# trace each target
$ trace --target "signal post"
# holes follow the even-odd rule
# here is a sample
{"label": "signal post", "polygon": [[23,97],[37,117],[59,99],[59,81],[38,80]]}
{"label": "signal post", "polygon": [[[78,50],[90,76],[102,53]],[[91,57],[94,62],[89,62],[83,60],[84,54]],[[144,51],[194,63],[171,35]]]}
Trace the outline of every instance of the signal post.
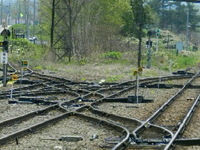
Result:
{"label": "signal post", "polygon": [[8,47],[9,43],[8,41],[8,37],[10,37],[10,35],[11,35],[9,30],[4,28],[2,32],[1,31],[1,36],[5,37],[4,38],[4,41],[2,42],[0,42],[0,46],[2,47],[3,51],[1,55],[1,62],[3,65],[3,86],[6,87],[7,81],[7,72],[8,56]]}

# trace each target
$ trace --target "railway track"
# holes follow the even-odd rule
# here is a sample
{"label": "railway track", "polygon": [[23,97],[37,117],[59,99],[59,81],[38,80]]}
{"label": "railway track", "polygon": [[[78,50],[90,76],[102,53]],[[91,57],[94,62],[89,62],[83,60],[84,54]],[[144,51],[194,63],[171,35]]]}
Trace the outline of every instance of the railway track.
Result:
{"label": "railway track", "polygon": [[[170,149],[173,145],[173,143],[178,136],[183,130],[187,125],[187,123],[192,115],[195,107],[198,103],[199,99],[198,93],[199,95],[199,90],[194,89],[194,93],[190,93],[191,95],[195,97],[195,101],[193,102],[188,101],[184,94],[186,93],[187,95],[187,86],[193,82],[199,75],[199,73],[198,73],[193,77],[172,97],[167,101],[151,116],[139,127],[135,130],[134,129],[133,133],[135,136],[136,141],[135,139],[136,144],[138,142],[137,140],[138,136],[145,132],[146,129],[150,128],[152,123],[155,124],[159,124],[160,127],[172,125],[174,129],[168,131],[168,135],[167,136],[165,132],[163,136],[164,137],[163,142],[163,144],[168,137],[169,137],[168,141],[166,143],[165,150]],[[151,140],[144,141],[151,144]],[[152,142],[154,144],[157,142],[153,139]],[[176,118],[172,118],[172,114],[175,115]],[[180,105],[178,105],[182,102],[184,104]],[[140,143],[144,143],[143,141]],[[161,141],[158,142],[162,143]],[[179,109],[176,108],[178,107]]]}
{"label": "railway track", "polygon": [[[129,81],[122,83],[100,83],[75,82],[62,78],[36,73],[31,70],[26,74],[22,76],[23,80],[15,83],[20,85],[13,89],[13,98],[10,100],[10,90],[6,90],[0,93],[0,98],[9,101],[10,105],[15,105],[20,106],[24,105],[38,107],[33,112],[26,112],[15,117],[11,116],[6,120],[2,118],[0,125],[0,148],[6,149],[20,148],[34,147],[38,146],[38,149],[45,147],[48,149],[56,146],[64,148],[74,147],[74,149],[81,146],[84,150],[93,148],[98,149],[149,149],[153,148],[168,149],[172,148],[176,142],[177,138],[182,134],[188,123],[195,109],[198,104],[199,86],[199,73],[194,76],[190,75],[180,75],[152,78],[145,78],[140,80],[140,88],[138,92],[137,103],[135,94],[136,88],[136,81]],[[178,116],[171,116],[174,109],[181,113],[174,113]],[[34,141],[41,144],[36,145],[30,141]],[[176,107],[180,104],[185,107]],[[188,98],[188,93],[193,95]],[[28,142],[29,144],[23,144]]]}

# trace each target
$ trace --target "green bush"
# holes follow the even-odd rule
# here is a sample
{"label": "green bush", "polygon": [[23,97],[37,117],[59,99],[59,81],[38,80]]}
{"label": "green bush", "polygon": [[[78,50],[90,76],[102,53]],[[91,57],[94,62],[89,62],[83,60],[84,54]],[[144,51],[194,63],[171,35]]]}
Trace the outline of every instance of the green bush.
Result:
{"label": "green bush", "polygon": [[107,52],[103,54],[104,58],[107,59],[117,60],[121,58],[122,57],[122,53],[121,52],[111,51],[109,52]]}
{"label": "green bush", "polygon": [[39,59],[44,55],[45,51],[45,50],[42,46],[38,45],[36,45],[25,39],[21,38],[17,39],[11,39],[9,42],[11,46],[10,45],[10,50],[12,54],[12,59],[33,59],[31,60]]}
{"label": "green bush", "polygon": [[185,68],[190,66],[194,66],[198,60],[198,59],[192,56],[188,56],[186,57],[178,57],[176,60],[177,64],[179,68]]}

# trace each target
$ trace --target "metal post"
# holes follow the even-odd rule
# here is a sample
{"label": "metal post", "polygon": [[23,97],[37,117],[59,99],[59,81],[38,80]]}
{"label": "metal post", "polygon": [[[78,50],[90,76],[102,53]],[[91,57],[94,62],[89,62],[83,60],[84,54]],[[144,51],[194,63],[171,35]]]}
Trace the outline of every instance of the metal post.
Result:
{"label": "metal post", "polygon": [[137,105],[139,101],[138,99],[139,85],[139,72],[136,76],[136,95]]}
{"label": "metal post", "polygon": [[15,83],[12,83],[11,88],[10,99],[14,98],[13,97],[13,84]]}
{"label": "metal post", "polygon": [[138,68],[142,67],[141,66],[141,51],[142,39],[142,35],[143,21],[143,1],[141,1],[140,4],[140,12],[141,10],[140,14],[139,29],[139,36],[138,40],[139,38],[138,52]]}
{"label": "metal post", "polygon": [[169,50],[169,36],[170,36],[168,31],[168,35],[167,38],[168,36],[167,41],[167,50]]}
{"label": "metal post", "polygon": [[[7,59],[8,57],[7,56],[8,52],[7,54],[8,48],[7,50],[5,46],[3,46],[3,56],[4,54],[3,58],[4,56],[3,69],[3,87],[6,87],[7,81]],[[4,42],[7,41],[7,37],[6,39],[5,37]]]}
{"label": "metal post", "polygon": [[52,19],[51,30],[51,34],[50,38],[51,36],[50,42],[51,50],[53,50],[53,46],[54,38],[53,40],[54,34],[54,28],[55,14],[55,0],[53,0],[52,5]]}
{"label": "metal post", "polygon": [[4,36],[3,47],[3,54],[2,58],[3,68],[3,86],[6,87],[7,81],[7,70],[8,56],[8,38],[10,35],[10,31],[4,28],[5,29],[1,32],[1,36],[2,35]]}
{"label": "metal post", "polygon": [[10,25],[11,23],[11,11],[10,13],[11,9],[11,3],[9,3],[8,7],[7,20],[7,24]]}
{"label": "metal post", "polygon": [[149,37],[148,44],[148,52],[147,56],[148,54],[147,59],[147,68],[151,68],[151,41]]}
{"label": "metal post", "polygon": [[29,0],[25,0],[25,10],[26,20],[25,18],[26,24],[25,22],[26,26],[26,37],[28,40],[29,36]]}
{"label": "metal post", "polygon": [[3,0],[1,0],[1,26],[3,23]]}
{"label": "metal post", "polygon": [[158,51],[158,43],[159,39],[157,34],[156,38],[157,36],[156,47],[156,54]]}
{"label": "metal post", "polygon": [[17,23],[20,24],[21,11],[21,4],[19,2],[18,9],[18,19]]}
{"label": "metal post", "polygon": [[6,87],[7,81],[7,64],[3,64],[3,87]]}
{"label": "metal post", "polygon": [[[35,29],[36,15],[36,0],[34,0],[34,6],[33,10],[34,8],[33,13],[33,35],[35,38]],[[34,42],[35,44],[35,39]]]}
{"label": "metal post", "polygon": [[186,50],[188,50],[189,36],[189,10],[187,10],[187,15],[186,28]]}
{"label": "metal post", "polygon": [[72,49],[73,49],[72,45],[73,47],[72,42],[72,13],[71,0],[67,1],[69,2],[69,8],[68,6],[69,12],[69,63],[71,61]]}
{"label": "metal post", "polygon": [[21,71],[20,84],[20,96],[22,95],[22,91],[21,88],[22,90],[22,86],[23,74],[24,68],[22,66]]}

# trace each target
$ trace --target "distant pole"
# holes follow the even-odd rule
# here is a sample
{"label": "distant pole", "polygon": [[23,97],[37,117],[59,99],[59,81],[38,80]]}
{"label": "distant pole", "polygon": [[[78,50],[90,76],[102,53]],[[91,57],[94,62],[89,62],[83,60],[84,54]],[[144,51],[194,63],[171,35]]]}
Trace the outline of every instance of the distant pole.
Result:
{"label": "distant pole", "polygon": [[189,8],[187,11],[187,15],[186,28],[186,50],[188,50],[189,40]]}
{"label": "distant pole", "polygon": [[[36,15],[36,0],[34,0],[34,8],[33,12],[34,10],[33,14],[34,12],[33,17],[33,36],[35,36],[35,29]],[[35,40],[34,41],[35,43]]]}
{"label": "distant pole", "polygon": [[3,22],[3,20],[2,22],[3,18],[3,0],[1,0],[1,26]]}
{"label": "distant pole", "polygon": [[10,13],[11,9],[11,3],[9,3],[8,10],[9,8],[8,13],[7,17],[8,15],[8,25],[11,25],[11,11]]}
{"label": "distant pole", "polygon": [[149,36],[148,45],[147,43],[148,49],[148,53],[147,56],[148,54],[147,59],[147,68],[151,68],[151,40]]}
{"label": "distant pole", "polygon": [[52,17],[51,30],[51,34],[50,39],[51,37],[50,42],[51,50],[53,50],[53,46],[54,38],[53,40],[54,36],[54,28],[55,14],[55,0],[53,0],[52,5]]}
{"label": "distant pole", "polygon": [[167,50],[169,50],[169,36],[170,36],[168,31],[167,42]]}
{"label": "distant pole", "polygon": [[139,35],[138,40],[139,38],[138,52],[138,68],[142,67],[141,66],[141,51],[142,39],[142,35],[143,21],[142,23],[143,19],[143,7],[142,9],[143,5],[143,1],[141,1],[140,4],[140,12],[141,10],[140,14],[139,27]]}
{"label": "distant pole", "polygon": [[27,40],[29,37],[29,0],[25,0],[25,13],[26,17],[25,21],[26,27],[26,36]]}
{"label": "distant pole", "polygon": [[20,24],[21,11],[21,6],[19,2],[18,9],[18,14],[17,23]]}
{"label": "distant pole", "polygon": [[142,67],[141,66],[141,52],[142,38],[142,34],[141,36],[142,30],[142,25],[140,22],[139,30],[140,34],[139,32],[139,39],[138,52],[138,68]]}
{"label": "distant pole", "polygon": [[157,29],[156,32],[156,40],[157,38],[156,43],[156,53],[158,53],[158,50],[159,46],[158,48],[159,42],[160,29]]}
{"label": "distant pole", "polygon": [[71,60],[72,52],[73,48],[72,39],[72,11],[71,0],[67,1],[69,2],[69,8],[68,6],[69,12],[69,63]]}

